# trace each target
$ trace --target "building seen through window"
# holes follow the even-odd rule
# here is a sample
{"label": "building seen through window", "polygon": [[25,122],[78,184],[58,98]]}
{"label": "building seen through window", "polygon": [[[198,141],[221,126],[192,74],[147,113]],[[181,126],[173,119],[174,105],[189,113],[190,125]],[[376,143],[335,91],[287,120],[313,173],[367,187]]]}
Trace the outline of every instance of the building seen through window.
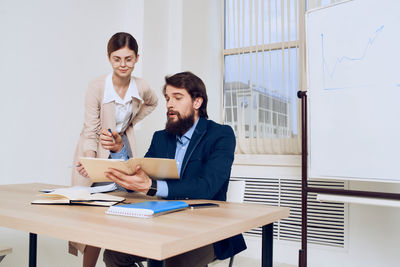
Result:
{"label": "building seen through window", "polygon": [[257,138],[273,137],[277,135],[289,137],[289,121],[288,117],[290,104],[289,98],[269,91],[265,88],[249,84],[251,83],[233,82],[228,82],[224,84],[224,123],[230,125],[236,132],[243,131],[246,138],[252,137]]}

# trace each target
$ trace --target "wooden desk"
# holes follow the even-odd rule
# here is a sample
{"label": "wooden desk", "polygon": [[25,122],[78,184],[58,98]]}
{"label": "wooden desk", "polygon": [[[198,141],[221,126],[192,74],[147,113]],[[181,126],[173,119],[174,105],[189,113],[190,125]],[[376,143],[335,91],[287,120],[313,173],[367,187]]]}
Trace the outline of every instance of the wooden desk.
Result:
{"label": "wooden desk", "polygon": [[[0,185],[0,226],[30,232],[30,267],[36,266],[36,252],[37,234],[44,235],[65,240],[69,240],[149,258],[148,266],[163,266],[163,260],[168,258],[238,234],[253,228],[263,226],[262,245],[262,266],[272,266],[273,222],[289,216],[289,208],[284,208],[252,204],[232,203],[212,201],[221,204],[219,208],[187,210],[172,213],[149,219],[119,216],[105,215],[106,207],[75,206],[61,205],[30,205],[31,201],[38,198],[39,189],[60,187],[56,185],[40,184],[20,184],[16,185]],[[143,201],[143,197],[128,198],[129,202]],[[205,202],[200,200],[189,200],[188,203]]]}

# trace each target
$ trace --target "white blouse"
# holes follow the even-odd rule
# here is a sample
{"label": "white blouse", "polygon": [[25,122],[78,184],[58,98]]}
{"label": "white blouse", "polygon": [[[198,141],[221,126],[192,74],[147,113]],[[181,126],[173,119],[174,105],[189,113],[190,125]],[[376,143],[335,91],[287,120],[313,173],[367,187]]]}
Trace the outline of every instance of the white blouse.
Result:
{"label": "white blouse", "polygon": [[105,89],[104,93],[103,104],[115,101],[115,109],[116,131],[119,133],[125,131],[131,118],[132,114],[132,99],[133,97],[143,102],[143,101],[139,95],[136,83],[134,77],[131,77],[130,83],[127,91],[123,99],[118,95],[114,88],[112,81],[112,73],[107,76],[105,83]]}

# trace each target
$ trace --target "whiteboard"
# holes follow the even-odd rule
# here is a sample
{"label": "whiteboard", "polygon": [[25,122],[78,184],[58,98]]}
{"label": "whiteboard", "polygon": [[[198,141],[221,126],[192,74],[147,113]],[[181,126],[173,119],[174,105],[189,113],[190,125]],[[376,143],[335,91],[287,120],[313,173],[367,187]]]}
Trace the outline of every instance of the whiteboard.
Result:
{"label": "whiteboard", "polygon": [[400,0],[353,0],[327,7],[306,12],[306,32],[308,97],[309,147],[309,177],[314,178],[328,178],[400,182],[400,14]]}

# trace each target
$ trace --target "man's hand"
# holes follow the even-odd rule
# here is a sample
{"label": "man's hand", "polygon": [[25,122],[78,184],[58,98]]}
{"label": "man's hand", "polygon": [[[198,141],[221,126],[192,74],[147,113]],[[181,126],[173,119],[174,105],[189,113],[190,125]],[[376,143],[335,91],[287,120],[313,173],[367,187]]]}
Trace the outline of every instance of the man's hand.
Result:
{"label": "man's hand", "polygon": [[119,152],[123,147],[123,142],[121,136],[116,132],[112,131],[112,133],[111,133],[106,129],[102,129],[100,137],[100,142],[103,148],[110,151],[114,153]]}
{"label": "man's hand", "polygon": [[110,168],[107,172],[105,172],[106,177],[117,183],[127,189],[133,190],[137,192],[140,192],[147,193],[147,192],[151,186],[152,182],[148,175],[144,172],[140,165],[139,164],[136,168],[136,172],[132,175],[128,175],[115,169]]}
{"label": "man's hand", "polygon": [[89,178],[88,174],[80,162],[79,161],[76,167],[76,168],[80,175],[81,175],[86,178]]}

